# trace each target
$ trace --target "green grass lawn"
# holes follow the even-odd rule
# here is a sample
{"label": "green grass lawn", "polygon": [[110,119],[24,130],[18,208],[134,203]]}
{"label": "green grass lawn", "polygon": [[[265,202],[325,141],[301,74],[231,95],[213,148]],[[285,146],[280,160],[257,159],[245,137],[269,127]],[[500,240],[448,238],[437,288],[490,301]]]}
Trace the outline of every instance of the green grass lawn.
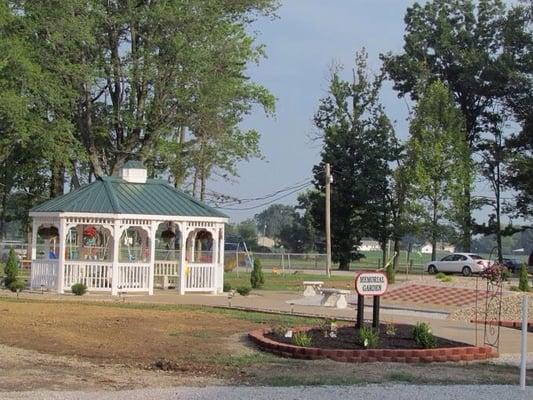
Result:
{"label": "green grass lawn", "polygon": [[[343,289],[354,286],[353,277],[349,276],[332,276],[330,279],[323,275],[302,273],[290,274],[290,273],[278,275],[264,272],[265,283],[261,290],[291,291],[303,291],[303,281],[323,281],[325,287],[333,287]],[[241,286],[250,286],[250,273],[242,272],[226,272],[224,276],[224,282],[231,285],[232,289]]]}

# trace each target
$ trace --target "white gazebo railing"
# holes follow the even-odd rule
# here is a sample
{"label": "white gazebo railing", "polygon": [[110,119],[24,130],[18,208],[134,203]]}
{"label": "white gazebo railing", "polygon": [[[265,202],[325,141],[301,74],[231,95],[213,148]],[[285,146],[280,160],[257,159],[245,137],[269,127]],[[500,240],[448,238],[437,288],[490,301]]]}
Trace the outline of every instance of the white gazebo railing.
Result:
{"label": "white gazebo railing", "polygon": [[179,261],[159,260],[155,260],[154,271],[154,278],[161,287],[165,289],[172,285],[176,286],[178,284],[179,268]]}
{"label": "white gazebo railing", "polygon": [[55,289],[57,285],[58,260],[33,260],[31,267],[31,286],[33,289],[37,288]]}
{"label": "white gazebo railing", "polygon": [[216,290],[215,264],[189,264],[185,272],[185,291],[193,292],[196,291],[201,292],[212,291]]}
{"label": "white gazebo railing", "polygon": [[65,289],[69,290],[74,283],[82,283],[86,285],[89,290],[110,290],[112,285],[112,262],[86,261],[66,261],[64,271],[64,285]]}
{"label": "white gazebo railing", "polygon": [[120,263],[118,267],[118,287],[120,291],[128,292],[141,291],[149,291],[150,263]]}

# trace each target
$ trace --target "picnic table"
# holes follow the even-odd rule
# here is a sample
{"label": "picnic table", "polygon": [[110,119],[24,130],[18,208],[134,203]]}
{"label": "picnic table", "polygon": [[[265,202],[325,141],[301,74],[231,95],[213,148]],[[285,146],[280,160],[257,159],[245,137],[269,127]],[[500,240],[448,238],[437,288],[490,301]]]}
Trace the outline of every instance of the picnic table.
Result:
{"label": "picnic table", "polygon": [[322,286],[324,282],[322,281],[304,281],[303,283],[304,287],[304,291],[303,296],[305,297],[314,296],[320,294]]}
{"label": "picnic table", "polygon": [[324,288],[320,290],[324,296],[321,302],[321,305],[325,306],[338,308],[343,309],[347,307],[347,303],[346,296],[351,292],[348,290],[339,289],[331,288]]}

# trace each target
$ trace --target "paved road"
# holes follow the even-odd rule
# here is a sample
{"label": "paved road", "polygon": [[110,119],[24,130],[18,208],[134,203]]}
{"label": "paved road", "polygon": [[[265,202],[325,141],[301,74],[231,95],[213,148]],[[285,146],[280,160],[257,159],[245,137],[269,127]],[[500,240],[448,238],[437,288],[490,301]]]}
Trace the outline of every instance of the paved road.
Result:
{"label": "paved road", "polygon": [[514,386],[480,386],[476,385],[446,386],[390,385],[364,385],[362,386],[327,386],[295,387],[232,387],[226,386],[197,388],[189,387],[158,389],[147,389],[131,391],[86,393],[80,392],[38,392],[16,393],[0,393],[0,399],[13,400],[31,399],[36,400],[105,400],[146,400],[150,399],[167,400],[181,400],[185,399],[198,400],[235,400],[239,399],[270,400],[278,399],[289,400],[303,399],[308,400],[340,399],[391,400],[472,400],[477,399],[520,400],[533,399],[533,387],[526,388],[525,392]]}

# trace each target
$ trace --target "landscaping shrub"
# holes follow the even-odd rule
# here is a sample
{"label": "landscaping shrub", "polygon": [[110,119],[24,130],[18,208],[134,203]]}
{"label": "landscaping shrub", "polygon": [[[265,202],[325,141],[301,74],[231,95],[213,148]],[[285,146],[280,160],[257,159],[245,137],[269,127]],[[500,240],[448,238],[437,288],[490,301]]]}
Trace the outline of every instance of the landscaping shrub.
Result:
{"label": "landscaping shrub", "polygon": [[78,296],[84,295],[87,291],[87,288],[85,284],[81,283],[76,283],[72,285],[71,288],[72,293]]}
{"label": "landscaping shrub", "polygon": [[24,282],[20,280],[16,280],[16,281],[11,282],[8,287],[12,292],[22,291],[26,286]]}
{"label": "landscaping shrub", "polygon": [[232,288],[230,283],[224,283],[223,286],[223,292],[230,292]]}
{"label": "landscaping shrub", "polygon": [[435,278],[439,280],[444,278],[447,276],[442,272],[438,272],[435,276]]}
{"label": "landscaping shrub", "polygon": [[284,337],[289,328],[289,327],[287,324],[279,323],[275,325],[274,325],[271,330],[273,334],[279,337]]}
{"label": "landscaping shrub", "polygon": [[379,336],[378,331],[373,329],[369,327],[364,326],[360,328],[357,334],[358,336],[358,343],[366,348],[374,348],[378,346],[379,340]]}
{"label": "landscaping shrub", "polygon": [[5,276],[4,285],[9,288],[11,284],[17,281],[18,274],[18,270],[17,261],[14,249],[11,248],[9,252],[6,264],[4,270]]}
{"label": "landscaping shrub", "polygon": [[435,347],[436,341],[434,336],[428,323],[422,323],[418,322],[415,326],[412,333],[413,338],[418,345],[423,348],[431,348]]}
{"label": "landscaping shrub", "polygon": [[255,289],[260,288],[264,283],[264,275],[262,269],[260,260],[257,258],[254,259],[253,268],[250,278],[251,287]]}
{"label": "landscaping shrub", "polygon": [[305,332],[298,332],[293,335],[292,341],[296,346],[308,347],[311,345],[312,341],[310,336]]}
{"label": "landscaping shrub", "polygon": [[251,291],[251,287],[245,286],[239,286],[241,287],[237,287],[236,290],[241,296],[247,296]]}
{"label": "landscaping shrub", "polygon": [[446,275],[446,276],[443,277],[440,281],[444,283],[452,282],[453,280],[451,276]]}
{"label": "landscaping shrub", "polygon": [[530,292],[529,291],[528,272],[525,264],[522,264],[521,269],[520,267],[519,284],[518,288],[519,286],[520,291],[526,292]]}
{"label": "landscaping shrub", "polygon": [[389,322],[391,323],[387,323],[386,326],[385,332],[387,336],[396,336],[396,328],[393,322]]}

